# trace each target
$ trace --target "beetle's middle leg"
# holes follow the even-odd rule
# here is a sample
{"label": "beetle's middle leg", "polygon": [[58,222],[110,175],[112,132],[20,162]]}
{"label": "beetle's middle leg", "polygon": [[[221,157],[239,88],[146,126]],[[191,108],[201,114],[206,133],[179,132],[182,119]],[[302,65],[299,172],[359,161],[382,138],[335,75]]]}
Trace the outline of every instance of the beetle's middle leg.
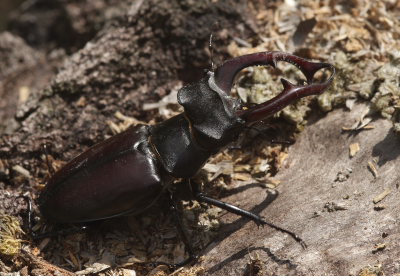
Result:
{"label": "beetle's middle leg", "polygon": [[185,248],[189,254],[189,257],[182,261],[178,263],[154,262],[146,263],[154,266],[163,265],[169,266],[171,269],[175,269],[186,265],[196,261],[199,257],[195,254],[191,244],[185,232],[184,227],[182,223],[182,219],[179,213],[175,198],[173,193],[169,191],[169,199],[170,209],[172,213],[178,234],[185,246]]}
{"label": "beetle's middle leg", "polygon": [[177,202],[172,192],[171,191],[169,195],[170,199],[170,207],[173,214],[174,219],[178,233],[184,244],[186,249],[189,254],[189,257],[185,260],[178,264],[175,265],[177,266],[183,266],[194,261],[198,259],[198,256],[195,254],[191,244],[185,232],[184,227],[182,223],[182,217],[180,216],[176,202]]}
{"label": "beetle's middle leg", "polygon": [[272,223],[267,221],[261,217],[255,214],[235,206],[207,196],[203,194],[200,190],[198,185],[192,182],[190,182],[191,187],[194,197],[197,201],[202,202],[218,207],[227,211],[249,219],[253,221],[258,225],[267,225],[279,231],[287,234],[291,236],[295,240],[301,244],[303,248],[307,247],[306,243],[295,233],[291,231],[276,225]]}

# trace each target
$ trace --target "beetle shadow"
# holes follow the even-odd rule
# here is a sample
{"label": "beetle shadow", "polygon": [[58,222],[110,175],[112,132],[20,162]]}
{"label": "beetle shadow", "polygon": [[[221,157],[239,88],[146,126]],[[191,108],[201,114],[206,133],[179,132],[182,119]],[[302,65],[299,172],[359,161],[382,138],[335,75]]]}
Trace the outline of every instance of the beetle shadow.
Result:
{"label": "beetle shadow", "polygon": [[[222,197],[226,197],[231,196],[235,194],[241,193],[249,189],[255,188],[258,187],[262,187],[263,185],[259,183],[249,183],[251,184],[241,185],[240,186],[233,188],[228,189],[230,190],[225,190],[221,192],[220,196]],[[271,200],[271,202],[276,198],[276,197]],[[268,195],[267,196],[268,198]]]}
{"label": "beetle shadow", "polygon": [[[222,225],[223,230],[220,232],[222,232],[213,242],[220,242],[225,239],[226,236],[232,234],[243,227],[247,223],[249,222],[249,218],[241,217],[236,220],[230,223],[226,223]],[[253,213],[258,214],[265,209],[278,197],[279,194],[276,190],[274,193],[267,191],[267,195],[265,199],[260,203],[255,206],[251,209],[247,210]],[[256,183],[253,183],[241,186],[231,189],[228,191],[224,192],[223,196],[228,196],[236,194],[255,187],[260,187],[260,184]]]}
{"label": "beetle shadow", "polygon": [[382,166],[386,163],[395,159],[400,155],[399,139],[398,134],[397,134],[391,129],[390,129],[387,134],[385,138],[374,146],[372,150],[372,156],[377,157],[378,157],[378,160],[377,165]]}
{"label": "beetle shadow", "polygon": [[263,247],[256,247],[252,246],[254,247],[245,248],[235,253],[228,257],[224,260],[213,266],[208,269],[208,273],[212,275],[221,269],[228,264],[235,261],[245,258],[245,256],[251,253],[251,252],[258,251],[260,250],[265,252],[271,260],[280,265],[287,265],[287,266],[290,270],[294,269],[298,266],[297,265],[292,263],[289,259],[282,259],[276,256],[269,248]]}
{"label": "beetle shadow", "polygon": [[[269,248],[263,247],[252,247],[243,249],[226,258],[226,259],[210,268],[208,271],[211,274],[215,273],[227,264],[239,259],[243,258],[246,254],[256,250],[263,250],[269,256],[271,260],[280,265],[288,265],[289,269],[293,269],[297,266],[287,259],[282,259],[275,255]],[[229,236],[240,229],[249,222],[249,218],[241,217],[236,220],[230,223],[222,224],[221,228],[217,237],[213,240],[212,245],[207,247],[203,250],[203,254],[205,254],[213,249],[217,245]],[[248,210],[253,213],[258,214],[265,209],[278,197],[279,193],[276,190],[274,193],[267,191],[267,195],[265,199],[260,203],[255,206],[252,209]],[[223,195],[226,196],[236,194],[255,187],[260,187],[260,183],[251,183],[251,184],[240,186],[225,192]]]}

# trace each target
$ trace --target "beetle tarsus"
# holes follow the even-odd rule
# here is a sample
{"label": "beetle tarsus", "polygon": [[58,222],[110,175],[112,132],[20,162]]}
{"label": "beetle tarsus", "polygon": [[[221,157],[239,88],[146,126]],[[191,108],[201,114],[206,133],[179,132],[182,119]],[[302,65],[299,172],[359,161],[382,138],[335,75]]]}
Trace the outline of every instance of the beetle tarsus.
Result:
{"label": "beetle tarsus", "polygon": [[268,222],[261,218],[262,222],[260,223],[263,225],[267,225],[281,232],[285,233],[289,235],[303,247],[303,249],[305,249],[307,248],[307,244],[303,241],[304,240],[295,233],[284,228],[278,226],[274,224]]}

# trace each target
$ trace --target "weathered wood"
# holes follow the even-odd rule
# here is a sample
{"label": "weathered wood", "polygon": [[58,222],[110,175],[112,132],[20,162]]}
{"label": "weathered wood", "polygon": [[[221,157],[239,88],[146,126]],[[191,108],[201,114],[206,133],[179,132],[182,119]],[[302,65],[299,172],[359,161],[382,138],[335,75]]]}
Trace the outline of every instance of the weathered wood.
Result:
{"label": "weathered wood", "polygon": [[[264,204],[267,193],[260,188],[249,189],[235,196],[223,199],[249,209],[254,208],[260,211],[264,217],[299,234],[307,242],[308,248],[304,250],[288,236],[267,228],[258,228],[252,223],[246,223],[241,220],[237,221],[235,216],[227,215],[228,221],[233,223],[224,229],[231,234],[221,233],[222,241],[209,247],[203,264],[211,275],[243,275],[249,258],[259,256],[266,274],[289,275],[357,275],[360,270],[368,266],[382,265],[381,271],[388,275],[399,273],[398,258],[400,254],[399,237],[400,206],[398,202],[399,192],[399,180],[400,150],[398,137],[391,129],[391,122],[379,118],[373,122],[374,129],[352,133],[340,131],[343,126],[350,126],[359,120],[359,115],[366,106],[358,104],[352,111],[336,110],[306,127],[290,150],[286,165],[275,177],[283,182],[278,186],[279,196],[270,204]],[[373,199],[386,190],[392,191],[382,200],[383,210],[377,211]],[[353,158],[349,158],[349,145],[356,142],[360,144],[361,149]],[[372,174],[368,167],[368,162],[376,162],[372,160],[376,158],[377,178]],[[375,249],[375,244],[384,243],[387,247],[381,251]],[[238,223],[245,226],[240,229]]]}

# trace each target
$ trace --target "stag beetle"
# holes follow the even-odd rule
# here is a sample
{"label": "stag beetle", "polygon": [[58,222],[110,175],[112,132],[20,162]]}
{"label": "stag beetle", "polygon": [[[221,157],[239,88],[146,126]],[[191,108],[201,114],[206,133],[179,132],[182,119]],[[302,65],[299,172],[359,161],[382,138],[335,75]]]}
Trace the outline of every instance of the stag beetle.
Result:
{"label": "stag beetle", "polygon": [[[209,157],[234,140],[246,127],[275,113],[294,101],[306,96],[322,93],[333,81],[335,70],[331,64],[311,62],[291,54],[276,51],[255,53],[238,57],[227,61],[198,82],[182,87],[178,93],[178,103],[184,107],[184,112],[156,125],[142,125],[133,127],[93,146],[69,162],[51,177],[38,199],[40,212],[47,220],[59,223],[82,223],[131,214],[139,214],[154,204],[177,178],[190,180],[203,166]],[[257,65],[270,65],[275,67],[278,61],[288,62],[300,69],[307,79],[307,85],[295,85],[282,78],[283,90],[278,96],[266,102],[247,108],[237,99],[231,97],[230,92],[234,79],[238,72],[247,67]],[[234,206],[206,196],[192,183],[193,199],[213,205],[248,218],[260,225],[268,225],[289,234],[299,242],[304,243],[296,234],[266,221],[259,216]],[[332,72],[327,81],[320,83],[313,83],[315,73],[323,68],[327,68]]]}

